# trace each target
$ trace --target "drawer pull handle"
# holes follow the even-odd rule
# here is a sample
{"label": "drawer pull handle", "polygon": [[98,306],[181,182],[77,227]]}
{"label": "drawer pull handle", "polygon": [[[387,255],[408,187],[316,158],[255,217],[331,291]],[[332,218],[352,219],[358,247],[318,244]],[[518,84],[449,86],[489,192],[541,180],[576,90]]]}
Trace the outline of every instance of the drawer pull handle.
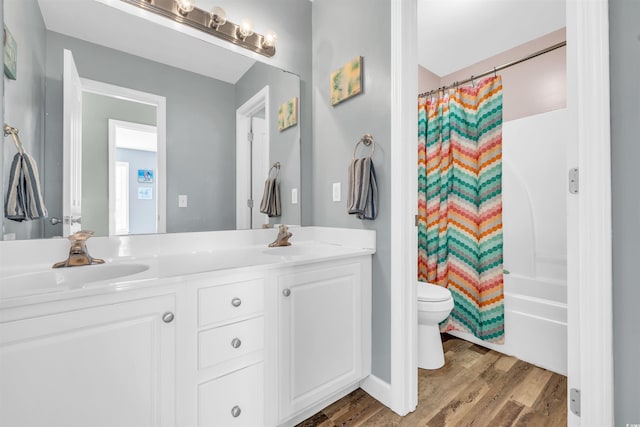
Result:
{"label": "drawer pull handle", "polygon": [[242,343],[240,339],[238,338],[234,338],[231,342],[232,347],[237,349],[238,348],[240,347]]}
{"label": "drawer pull handle", "polygon": [[236,405],[231,409],[231,413],[234,418],[236,418],[240,416],[241,412],[242,412],[240,407]]}
{"label": "drawer pull handle", "polygon": [[234,307],[238,307],[240,306],[242,302],[240,298],[233,298],[231,302],[232,306]]}
{"label": "drawer pull handle", "polygon": [[290,289],[287,288],[283,290],[283,295],[286,297],[290,296],[291,292]]}
{"label": "drawer pull handle", "polygon": [[175,317],[173,313],[171,312],[167,312],[163,314],[162,319],[165,323],[171,323],[174,319]]}

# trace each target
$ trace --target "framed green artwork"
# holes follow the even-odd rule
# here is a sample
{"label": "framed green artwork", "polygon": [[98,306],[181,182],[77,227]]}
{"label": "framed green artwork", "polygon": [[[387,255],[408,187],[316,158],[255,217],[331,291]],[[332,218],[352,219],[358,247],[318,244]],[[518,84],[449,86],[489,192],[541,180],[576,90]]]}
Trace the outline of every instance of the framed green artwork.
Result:
{"label": "framed green artwork", "polygon": [[298,99],[299,98],[295,97],[281,105],[278,111],[278,128],[280,132],[286,129],[296,125],[298,121]]}
{"label": "framed green artwork", "polygon": [[362,92],[363,88],[363,77],[362,79],[363,59],[361,55],[349,61],[346,65],[345,65],[331,74],[330,81],[330,95],[331,105],[334,106]]}
{"label": "framed green artwork", "polygon": [[16,80],[17,72],[17,44],[15,40],[5,25],[3,35],[4,59],[4,73],[9,79]]}

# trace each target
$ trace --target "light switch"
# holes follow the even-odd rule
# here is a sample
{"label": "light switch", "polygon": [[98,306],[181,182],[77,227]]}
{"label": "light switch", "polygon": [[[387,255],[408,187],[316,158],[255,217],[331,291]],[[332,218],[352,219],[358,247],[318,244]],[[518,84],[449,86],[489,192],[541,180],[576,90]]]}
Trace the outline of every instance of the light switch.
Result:
{"label": "light switch", "polygon": [[341,200],[341,183],[339,182],[335,182],[337,183],[333,183],[333,202],[340,202]]}
{"label": "light switch", "polygon": [[179,195],[178,198],[178,207],[185,208],[188,206],[187,197],[187,195]]}
{"label": "light switch", "polygon": [[297,188],[292,188],[291,193],[291,204],[295,204],[294,205],[298,203],[298,192]]}

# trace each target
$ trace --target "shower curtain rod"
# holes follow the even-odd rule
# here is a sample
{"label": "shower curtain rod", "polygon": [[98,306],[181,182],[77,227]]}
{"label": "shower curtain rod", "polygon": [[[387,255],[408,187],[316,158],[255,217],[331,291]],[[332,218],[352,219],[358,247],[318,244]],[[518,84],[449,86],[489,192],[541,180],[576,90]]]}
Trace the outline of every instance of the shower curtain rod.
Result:
{"label": "shower curtain rod", "polygon": [[558,43],[519,59],[494,68],[478,75],[473,75],[468,79],[461,81],[457,81],[451,84],[419,94],[419,98],[428,96],[438,92],[439,91],[448,89],[472,82],[479,78],[489,75],[529,60],[552,51],[562,47],[566,46],[566,40]]}

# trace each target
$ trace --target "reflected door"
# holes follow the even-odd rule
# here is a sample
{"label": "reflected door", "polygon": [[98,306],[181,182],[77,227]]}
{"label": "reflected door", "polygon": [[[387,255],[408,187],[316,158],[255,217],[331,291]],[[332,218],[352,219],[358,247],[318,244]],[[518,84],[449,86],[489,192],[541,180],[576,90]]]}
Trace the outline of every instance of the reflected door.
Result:
{"label": "reflected door", "polygon": [[82,84],[71,51],[64,50],[63,87],[63,237],[81,230],[82,170]]}

